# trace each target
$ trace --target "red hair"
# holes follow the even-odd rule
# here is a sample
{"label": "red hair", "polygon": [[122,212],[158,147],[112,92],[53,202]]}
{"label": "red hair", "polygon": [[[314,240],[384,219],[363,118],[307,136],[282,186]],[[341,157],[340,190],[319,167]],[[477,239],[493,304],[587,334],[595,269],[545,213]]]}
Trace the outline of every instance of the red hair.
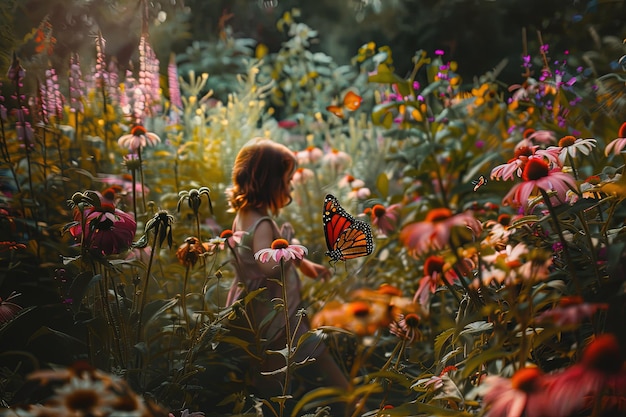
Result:
{"label": "red hair", "polygon": [[290,202],[290,188],[289,181],[296,168],[297,162],[295,155],[286,146],[264,138],[255,138],[249,142],[239,151],[234,164],[232,175],[232,186],[229,191],[229,203],[234,210],[239,210],[245,207],[254,208],[268,208],[272,213],[277,214],[279,210]]}

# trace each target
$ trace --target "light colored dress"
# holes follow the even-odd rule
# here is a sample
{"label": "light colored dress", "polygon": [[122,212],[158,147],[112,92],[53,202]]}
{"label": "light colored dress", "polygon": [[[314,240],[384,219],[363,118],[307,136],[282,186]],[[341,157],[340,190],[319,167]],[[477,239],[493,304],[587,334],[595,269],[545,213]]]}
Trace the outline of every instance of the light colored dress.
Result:
{"label": "light colored dress", "polygon": [[[275,279],[265,276],[254,257],[252,246],[254,234],[259,224],[264,221],[271,222],[274,235],[274,239],[281,237],[280,231],[271,217],[267,216],[258,219],[245,233],[240,244],[235,249],[236,256],[233,263],[235,267],[235,276],[228,294],[226,305],[229,306],[249,293],[263,287],[267,288],[256,296],[247,306],[246,311],[254,326],[263,326],[261,333],[271,349],[281,349],[285,347],[286,343],[284,314],[282,309],[275,309],[275,305],[282,302],[282,290],[280,285]],[[290,263],[285,267],[284,276],[286,280],[287,296],[287,303],[289,312],[291,332],[293,334],[298,323],[297,311],[301,308],[301,285],[298,273],[294,264]],[[304,317],[298,326],[295,341],[310,328],[308,321]],[[237,231],[236,220],[233,224],[233,232]],[[268,323],[269,314],[274,315]]]}

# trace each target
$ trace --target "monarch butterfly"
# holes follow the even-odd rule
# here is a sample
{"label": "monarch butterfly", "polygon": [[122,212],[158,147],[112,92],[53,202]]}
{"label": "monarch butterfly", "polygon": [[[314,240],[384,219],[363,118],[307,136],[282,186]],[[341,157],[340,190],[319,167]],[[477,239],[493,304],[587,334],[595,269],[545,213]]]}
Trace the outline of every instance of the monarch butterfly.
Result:
{"label": "monarch butterfly", "polygon": [[327,110],[332,113],[336,116],[340,118],[344,118],[345,114],[345,110],[351,111],[355,111],[359,108],[362,101],[362,97],[351,91],[348,91],[343,98],[343,102],[341,106],[337,105],[331,105],[326,107]]}
{"label": "monarch butterfly", "polygon": [[325,255],[330,257],[332,261],[336,262],[368,255],[372,253],[374,248],[372,233],[369,223],[357,220],[343,209],[334,195],[329,194],[325,197],[322,216],[325,236],[328,249]]}

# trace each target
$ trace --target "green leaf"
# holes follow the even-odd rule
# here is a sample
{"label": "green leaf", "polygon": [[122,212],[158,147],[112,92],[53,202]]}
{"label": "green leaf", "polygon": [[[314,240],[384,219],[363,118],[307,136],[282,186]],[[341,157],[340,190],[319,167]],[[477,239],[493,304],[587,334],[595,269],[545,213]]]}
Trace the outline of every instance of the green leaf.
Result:
{"label": "green leaf", "polygon": [[441,333],[435,338],[434,349],[435,358],[439,359],[441,357],[441,353],[444,346],[446,342],[454,333],[455,329],[453,328],[449,328]]}
{"label": "green leaf", "polygon": [[179,300],[177,297],[166,300],[154,300],[148,303],[144,308],[143,312],[143,316],[146,324],[154,319],[158,318],[158,316],[177,304]]}
{"label": "green leaf", "polygon": [[68,298],[72,300],[72,306],[77,309],[79,305],[80,307],[81,302],[87,291],[91,287],[98,281],[103,277],[99,274],[93,275],[89,272],[85,271],[77,275],[74,279],[68,291]]}
{"label": "green leaf", "polygon": [[491,361],[498,359],[510,357],[511,353],[504,350],[499,346],[494,346],[489,349],[479,353],[472,357],[468,357],[464,362],[464,366],[462,370],[462,377],[467,378],[473,374],[475,370],[484,364]]}
{"label": "green leaf", "polygon": [[376,181],[376,185],[381,195],[381,198],[386,199],[388,195],[389,187],[389,179],[386,173],[382,172],[378,177]]}

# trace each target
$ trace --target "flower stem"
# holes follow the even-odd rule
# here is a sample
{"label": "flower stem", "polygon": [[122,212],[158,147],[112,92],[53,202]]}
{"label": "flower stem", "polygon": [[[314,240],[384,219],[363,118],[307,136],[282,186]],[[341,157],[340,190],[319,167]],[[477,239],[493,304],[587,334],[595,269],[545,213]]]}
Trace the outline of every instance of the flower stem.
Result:
{"label": "flower stem", "polygon": [[157,243],[161,226],[158,222],[155,226],[154,235],[154,239],[147,268],[146,274],[141,295],[140,303],[138,307],[137,337],[137,341],[139,342],[141,337],[142,321],[143,311],[145,306],[147,294],[149,280],[153,262],[154,254],[157,249]]}
{"label": "flower stem", "polygon": [[280,416],[282,417],[284,412],[286,397],[289,390],[290,380],[290,369],[292,354],[292,347],[291,332],[287,299],[287,290],[284,259],[281,258],[280,262],[281,272],[281,285],[283,301],[283,309],[285,321],[286,341],[287,352],[286,355],[286,360],[285,379],[283,387],[282,399],[280,403]]}
{"label": "flower stem", "polygon": [[561,244],[563,247],[563,251],[570,275],[579,293],[581,293],[581,289],[579,285],[574,264],[573,264],[569,250],[568,244],[564,237],[562,229],[557,215],[547,193],[544,189],[539,187],[540,192],[551,216],[556,230]]}

